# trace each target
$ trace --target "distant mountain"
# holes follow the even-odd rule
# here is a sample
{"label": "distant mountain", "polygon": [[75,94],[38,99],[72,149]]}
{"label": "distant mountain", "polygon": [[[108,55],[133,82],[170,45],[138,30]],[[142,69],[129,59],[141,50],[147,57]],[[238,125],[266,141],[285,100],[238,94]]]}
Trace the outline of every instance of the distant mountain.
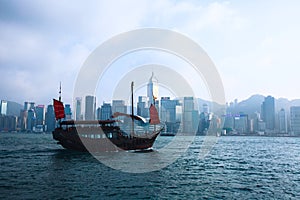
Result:
{"label": "distant mountain", "polygon": [[[261,112],[261,105],[265,98],[265,96],[256,94],[247,99],[240,102],[228,108],[229,111],[233,113],[237,113],[242,112],[246,114],[251,115],[255,113],[256,112]],[[293,100],[289,101],[288,99],[282,98],[278,98],[280,99],[275,99],[275,111],[277,112],[282,108],[284,108],[288,114],[289,111],[291,106],[300,106],[300,99]]]}
{"label": "distant mountain", "polygon": [[224,110],[225,106],[223,105],[221,105],[215,102],[212,102],[199,98],[197,99],[198,101],[198,106],[201,113],[203,110],[203,104],[207,104],[209,107],[210,112],[212,112],[219,116],[224,114]]}
{"label": "distant mountain", "polygon": [[279,98],[275,103],[276,111],[278,111],[282,108],[284,108],[285,109],[287,113],[289,113],[290,107],[293,106],[300,106],[300,99],[297,99],[289,101],[288,99],[283,98]]}
{"label": "distant mountain", "polygon": [[242,112],[246,114],[250,115],[256,112],[260,112],[261,108],[261,105],[264,100],[265,97],[261,95],[252,95],[251,97],[238,103],[237,104],[232,106],[228,108],[228,111],[232,113],[237,113]]}

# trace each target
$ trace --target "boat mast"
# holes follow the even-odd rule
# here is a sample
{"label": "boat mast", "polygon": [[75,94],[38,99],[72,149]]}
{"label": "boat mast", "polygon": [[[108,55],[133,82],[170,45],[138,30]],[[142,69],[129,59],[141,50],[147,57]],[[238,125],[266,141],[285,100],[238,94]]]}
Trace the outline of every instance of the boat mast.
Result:
{"label": "boat mast", "polygon": [[61,101],[61,82],[60,82],[59,95],[59,101]]}
{"label": "boat mast", "polygon": [[132,120],[132,131],[131,129],[132,132],[132,136],[134,133],[134,109],[133,94],[133,89],[134,83],[132,80],[131,85],[131,112],[132,118],[131,116]]}
{"label": "boat mast", "polygon": [[[153,93],[152,95],[153,99],[153,104],[155,108],[155,101],[156,99]],[[156,130],[156,125],[154,123],[154,133]]]}

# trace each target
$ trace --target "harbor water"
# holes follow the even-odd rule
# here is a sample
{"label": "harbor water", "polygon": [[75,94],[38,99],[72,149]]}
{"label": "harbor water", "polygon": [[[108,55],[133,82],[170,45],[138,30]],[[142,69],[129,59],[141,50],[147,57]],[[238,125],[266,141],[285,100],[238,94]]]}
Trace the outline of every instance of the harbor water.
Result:
{"label": "harbor water", "polygon": [[[88,153],[83,153],[65,150],[54,141],[51,134],[36,134],[0,133],[0,162],[1,166],[0,181],[0,199],[300,199],[300,138],[286,137],[220,137],[208,155],[203,159],[199,159],[200,145],[204,138],[197,136],[186,152],[173,163],[160,170],[144,173],[128,173],[110,168],[100,162]],[[153,152],[144,152],[135,154],[139,157],[160,153],[158,146],[166,144],[173,140],[173,137],[160,137],[156,141]],[[163,160],[152,160],[152,163],[163,162]]]}

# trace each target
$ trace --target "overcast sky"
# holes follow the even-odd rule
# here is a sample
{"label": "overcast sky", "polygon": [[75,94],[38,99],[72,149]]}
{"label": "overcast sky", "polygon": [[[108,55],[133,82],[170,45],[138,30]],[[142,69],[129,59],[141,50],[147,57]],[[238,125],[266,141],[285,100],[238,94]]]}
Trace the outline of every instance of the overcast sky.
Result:
{"label": "overcast sky", "polygon": [[300,1],[173,1],[169,0],[129,1],[52,1],[26,1],[0,0],[0,98],[21,103],[25,101],[34,101],[38,104],[50,104],[53,97],[57,97],[59,82],[62,81],[63,87],[63,97],[67,103],[71,103],[74,85],[77,75],[83,63],[91,52],[103,42],[120,33],[140,28],[153,27],[174,30],[187,36],[199,44],[206,52],[214,62],[221,76],[225,90],[226,101],[231,101],[236,98],[243,100],[254,94],[270,95],[292,99],[300,98],[300,84],[298,83],[300,75]]}

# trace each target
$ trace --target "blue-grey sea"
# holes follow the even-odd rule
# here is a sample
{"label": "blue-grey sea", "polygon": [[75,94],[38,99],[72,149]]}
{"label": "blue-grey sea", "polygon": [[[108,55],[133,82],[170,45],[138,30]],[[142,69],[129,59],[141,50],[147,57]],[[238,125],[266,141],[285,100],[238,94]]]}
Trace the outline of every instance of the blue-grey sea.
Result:
{"label": "blue-grey sea", "polygon": [[[199,159],[199,147],[204,138],[196,136],[195,141],[185,153],[173,163],[161,170],[145,173],[127,173],[107,167],[88,153],[79,153],[63,149],[53,140],[51,134],[36,134],[0,133],[0,164],[1,168],[0,179],[0,199],[300,199],[300,138],[276,137],[220,137],[209,154],[203,159]],[[174,137],[159,137],[155,144],[168,144]],[[152,152],[146,152],[137,154],[140,158]],[[159,154],[159,149],[153,152]],[[154,163],[160,161],[153,160]]]}

